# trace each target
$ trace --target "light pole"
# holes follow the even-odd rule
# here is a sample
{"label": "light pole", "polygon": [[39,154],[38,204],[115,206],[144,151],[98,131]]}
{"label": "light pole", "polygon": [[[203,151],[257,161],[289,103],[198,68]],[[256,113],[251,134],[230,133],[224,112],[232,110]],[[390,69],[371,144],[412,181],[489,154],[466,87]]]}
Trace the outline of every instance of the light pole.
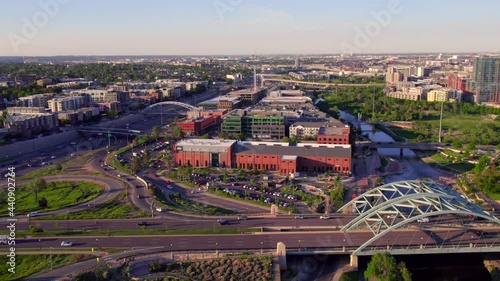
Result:
{"label": "light pole", "polygon": [[218,258],[219,253],[218,252],[218,242],[214,243],[216,244],[216,255]]}
{"label": "light pole", "polygon": [[39,243],[39,248],[41,251],[41,239],[38,239]]}
{"label": "light pole", "polygon": [[97,249],[99,249],[99,241],[96,237],[96,241]]}
{"label": "light pole", "polygon": [[69,212],[67,209],[66,219],[67,229],[67,233],[69,233]]}
{"label": "light pole", "polygon": [[173,260],[173,244],[170,244],[171,252],[171,260]]}
{"label": "light pole", "polygon": [[299,253],[301,250],[301,245],[300,247],[301,240],[298,240],[298,247]]}
{"label": "light pole", "polygon": [[51,272],[53,270],[52,257],[52,251],[53,247],[50,247],[50,264]]}
{"label": "light pole", "polygon": [[262,241],[260,242],[261,246],[261,254],[263,254],[263,242]]}

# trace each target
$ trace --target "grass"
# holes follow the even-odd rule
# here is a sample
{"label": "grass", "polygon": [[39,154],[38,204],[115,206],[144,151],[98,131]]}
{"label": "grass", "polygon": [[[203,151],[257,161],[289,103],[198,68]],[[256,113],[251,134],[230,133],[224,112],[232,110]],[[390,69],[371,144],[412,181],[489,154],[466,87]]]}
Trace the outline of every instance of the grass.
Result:
{"label": "grass", "polygon": [[[472,130],[477,128],[478,123],[485,124],[491,123],[496,125],[497,128],[500,129],[500,122],[489,119],[485,119],[485,115],[461,115],[450,113],[445,113],[443,117],[443,131],[451,130],[456,131]],[[417,139],[421,134],[411,129],[406,129],[393,126],[389,126],[390,130],[394,132],[398,137],[408,139],[408,141],[413,142],[417,141]],[[428,115],[426,120],[417,120],[413,121],[414,126],[417,127],[424,124],[430,124],[433,128],[439,128],[439,112],[432,111]],[[435,140],[426,140],[437,142],[437,129],[436,129],[435,136]]]}
{"label": "grass", "polygon": [[129,236],[152,235],[183,235],[226,234],[224,235],[232,234],[236,234],[256,232],[261,232],[261,228],[226,228],[220,225],[214,220],[212,228],[193,229],[169,229],[167,224],[154,226],[138,227],[138,229],[130,230],[113,230],[103,229],[96,231],[83,229],[79,230],[69,231],[53,230],[34,233],[26,230],[19,230],[15,233],[17,237],[23,237],[27,236],[36,237],[58,237],[60,236],[65,237],[72,236],[76,237],[85,236]]}
{"label": "grass", "polygon": [[44,167],[36,170],[21,177],[17,178],[17,180],[21,181],[25,180],[29,180],[42,177],[60,174],[63,170],[62,169],[58,169],[56,165],[52,165],[50,166]]}
{"label": "grass", "polygon": [[43,167],[25,175],[21,177],[17,178],[18,181],[29,180],[46,176],[56,175],[61,173],[70,174],[72,173],[71,169],[76,169],[80,170],[99,150],[95,150],[88,152],[78,156],[79,157],[73,157],[65,161],[60,163],[61,169],[57,169],[57,165],[52,165]]}
{"label": "grass", "polygon": [[15,275],[8,271],[7,258],[5,255],[0,256],[0,263],[2,264],[0,267],[0,280],[6,281],[13,280],[19,280],[35,274],[46,272],[50,270],[50,265],[52,260],[52,267],[56,268],[66,264],[74,263],[92,258],[88,255],[82,255],[52,254],[52,259],[49,254],[43,254],[41,255],[20,255],[16,256],[16,260]]}
{"label": "grass", "polygon": [[[48,207],[46,208],[41,208],[36,201],[34,192],[25,187],[18,187],[16,190],[16,203],[15,208],[17,214],[25,214],[34,211],[43,211],[43,212],[61,209],[89,201],[101,194],[103,187],[92,183],[80,182],[53,182],[51,183],[47,183],[47,189],[40,191],[38,195],[38,199],[43,198],[47,199]],[[8,212],[7,208],[3,208],[0,212],[0,216],[7,216]]]}
{"label": "grass", "polygon": [[64,220],[69,219],[73,220],[82,219],[122,219],[142,217],[149,215],[144,212],[137,209],[129,203],[127,202],[126,195],[125,191],[118,195],[114,200],[101,204],[96,205],[95,208],[91,205],[89,209],[79,211],[66,214],[38,217],[36,219],[49,220]]}
{"label": "grass", "polygon": [[300,198],[307,206],[311,207],[320,204],[323,200],[324,199],[320,196],[305,192],[300,188],[295,188],[292,186],[284,186],[279,189],[280,192],[288,194],[295,195],[299,196]]}
{"label": "grass", "polygon": [[475,167],[475,165],[467,162],[459,162],[453,163],[453,160],[449,157],[446,156],[441,153],[436,153],[438,154],[435,154],[430,157],[422,159],[423,161],[432,166],[436,166],[441,169],[455,173],[458,171],[458,172],[462,173],[470,171]]}
{"label": "grass", "polygon": [[157,206],[174,211],[182,213],[194,214],[201,215],[231,215],[236,213],[226,209],[208,205],[201,204],[184,198],[178,193],[170,194],[170,199],[176,203],[173,205],[169,199],[168,201],[163,192],[159,189],[153,187],[153,193],[157,201]]}

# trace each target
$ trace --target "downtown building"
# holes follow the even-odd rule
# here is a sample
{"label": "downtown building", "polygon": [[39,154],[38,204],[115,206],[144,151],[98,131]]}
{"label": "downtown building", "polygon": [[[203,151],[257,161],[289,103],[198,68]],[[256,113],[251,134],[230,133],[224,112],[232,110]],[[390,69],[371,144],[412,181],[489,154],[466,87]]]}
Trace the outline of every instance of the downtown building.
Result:
{"label": "downtown building", "polygon": [[174,145],[174,161],[177,166],[206,167],[239,168],[247,170],[259,170],[274,171],[283,175],[287,175],[299,172],[316,172],[320,173],[331,172],[343,174],[350,174],[352,171],[352,154],[351,145],[341,145],[306,143],[292,144],[288,143],[266,142],[239,142],[234,140],[196,139],[185,139],[178,142]]}
{"label": "downtown building", "polygon": [[498,101],[500,98],[500,57],[479,57],[474,60],[474,69],[473,74],[472,81],[468,82],[468,87],[474,94],[474,102],[479,104],[487,102],[494,100]]}

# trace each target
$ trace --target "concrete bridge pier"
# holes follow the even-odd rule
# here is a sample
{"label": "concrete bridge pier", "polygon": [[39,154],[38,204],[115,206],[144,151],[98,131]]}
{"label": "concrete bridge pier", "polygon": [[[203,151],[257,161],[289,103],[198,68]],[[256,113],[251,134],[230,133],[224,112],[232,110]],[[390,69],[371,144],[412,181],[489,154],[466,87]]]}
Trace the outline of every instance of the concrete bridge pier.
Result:
{"label": "concrete bridge pier", "polygon": [[282,270],[287,270],[286,251],[286,247],[284,243],[280,242],[278,242],[277,245],[277,250],[276,255],[278,259],[281,271]]}
{"label": "concrete bridge pier", "polygon": [[403,158],[403,148],[400,148],[400,157],[399,155],[401,161]]}
{"label": "concrete bridge pier", "polygon": [[353,268],[357,268],[358,266],[358,256],[352,255],[350,255],[350,266]]}

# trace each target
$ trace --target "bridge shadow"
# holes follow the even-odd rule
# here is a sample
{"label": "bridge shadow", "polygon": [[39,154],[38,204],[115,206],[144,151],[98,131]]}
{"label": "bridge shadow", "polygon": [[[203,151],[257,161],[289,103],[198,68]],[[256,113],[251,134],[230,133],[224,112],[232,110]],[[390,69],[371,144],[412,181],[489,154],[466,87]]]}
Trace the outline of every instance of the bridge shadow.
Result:
{"label": "bridge shadow", "polygon": [[[427,237],[435,241],[435,244],[441,245],[449,243],[468,242],[472,239],[473,241],[477,241],[478,237],[477,236],[473,230],[469,230],[458,233],[456,233],[450,236],[446,235],[444,237],[441,235],[431,230],[422,229],[422,232],[427,235]],[[428,244],[429,240],[425,240]],[[458,241],[454,239],[459,239]]]}

